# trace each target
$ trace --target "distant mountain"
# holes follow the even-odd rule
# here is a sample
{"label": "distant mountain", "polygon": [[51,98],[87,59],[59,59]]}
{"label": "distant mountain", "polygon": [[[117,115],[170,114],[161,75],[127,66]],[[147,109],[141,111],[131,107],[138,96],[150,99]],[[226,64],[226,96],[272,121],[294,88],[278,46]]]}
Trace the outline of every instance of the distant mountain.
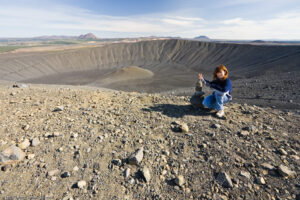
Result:
{"label": "distant mountain", "polygon": [[158,38],[163,38],[174,39],[178,39],[182,37],[176,36],[146,36],[142,37],[138,37],[142,39],[147,38],[145,39],[151,38],[155,38],[153,39]]}
{"label": "distant mountain", "polygon": [[251,42],[255,43],[265,43],[265,41],[261,40],[255,40]]}
{"label": "distant mountain", "polygon": [[88,34],[81,35],[77,38],[79,39],[99,39],[92,33],[86,33]]}
{"label": "distant mountain", "polygon": [[86,33],[88,34],[84,34],[79,36],[68,36],[60,35],[62,36],[58,35],[42,36],[35,37],[32,39],[41,40],[60,40],[77,39],[99,39],[92,33]]}
{"label": "distant mountain", "polygon": [[32,39],[41,40],[55,40],[70,39],[75,39],[78,37],[76,36],[67,36],[51,35],[50,36],[44,35],[46,36],[41,36],[35,37]]}
{"label": "distant mountain", "polygon": [[210,38],[206,36],[198,36],[193,39],[209,40],[210,40]]}

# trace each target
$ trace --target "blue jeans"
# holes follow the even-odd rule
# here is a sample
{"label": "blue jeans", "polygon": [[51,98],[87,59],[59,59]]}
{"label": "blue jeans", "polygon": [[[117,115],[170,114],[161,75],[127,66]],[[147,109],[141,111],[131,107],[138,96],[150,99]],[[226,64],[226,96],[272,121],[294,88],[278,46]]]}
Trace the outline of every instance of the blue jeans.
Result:
{"label": "blue jeans", "polygon": [[214,93],[208,96],[204,99],[202,103],[205,107],[210,108],[212,108],[218,110],[223,110],[223,105],[231,100],[229,98],[227,95],[221,95],[220,93],[214,92]]}

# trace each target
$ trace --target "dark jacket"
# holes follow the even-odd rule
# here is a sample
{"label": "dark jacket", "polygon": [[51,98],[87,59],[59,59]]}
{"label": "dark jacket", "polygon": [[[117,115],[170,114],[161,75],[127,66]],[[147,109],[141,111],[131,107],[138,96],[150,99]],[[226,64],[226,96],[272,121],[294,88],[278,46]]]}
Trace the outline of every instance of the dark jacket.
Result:
{"label": "dark jacket", "polygon": [[212,81],[209,81],[205,79],[203,81],[205,85],[207,85],[212,88],[218,91],[218,92],[225,93],[229,94],[231,97],[232,84],[229,78],[228,78],[224,80],[217,79]]}

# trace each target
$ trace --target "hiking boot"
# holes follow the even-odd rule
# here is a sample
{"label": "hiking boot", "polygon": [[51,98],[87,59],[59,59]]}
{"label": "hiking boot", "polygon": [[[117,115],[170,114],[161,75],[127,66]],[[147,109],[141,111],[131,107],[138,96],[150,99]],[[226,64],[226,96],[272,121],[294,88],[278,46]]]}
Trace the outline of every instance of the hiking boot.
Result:
{"label": "hiking boot", "polygon": [[224,117],[224,113],[225,115],[224,110],[219,110],[218,112],[217,110],[216,116],[220,118]]}

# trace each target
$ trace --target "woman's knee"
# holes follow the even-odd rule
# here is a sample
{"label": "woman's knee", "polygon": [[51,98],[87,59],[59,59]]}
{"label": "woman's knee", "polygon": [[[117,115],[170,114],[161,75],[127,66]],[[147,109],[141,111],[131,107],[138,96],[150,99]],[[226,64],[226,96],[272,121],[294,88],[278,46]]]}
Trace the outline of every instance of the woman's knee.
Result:
{"label": "woman's knee", "polygon": [[202,102],[203,105],[207,107],[210,107],[213,102],[213,97],[214,99],[213,95],[208,95],[210,96],[205,97],[203,101]]}
{"label": "woman's knee", "polygon": [[214,97],[215,95],[216,100],[219,104],[223,104],[224,102],[225,95],[219,94],[215,92]]}
{"label": "woman's knee", "polygon": [[202,102],[202,106],[203,105],[207,107],[207,97],[205,97]]}

